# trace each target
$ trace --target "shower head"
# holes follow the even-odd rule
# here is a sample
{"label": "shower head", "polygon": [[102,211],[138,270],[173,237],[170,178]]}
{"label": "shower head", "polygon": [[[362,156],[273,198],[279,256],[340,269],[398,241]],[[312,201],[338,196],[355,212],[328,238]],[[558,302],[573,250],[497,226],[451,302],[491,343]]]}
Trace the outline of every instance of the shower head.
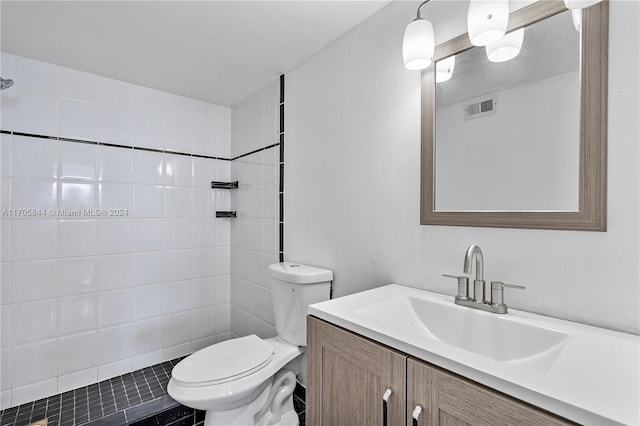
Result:
{"label": "shower head", "polygon": [[13,86],[14,82],[13,80],[9,79],[4,79],[0,77],[0,90],[3,90]]}

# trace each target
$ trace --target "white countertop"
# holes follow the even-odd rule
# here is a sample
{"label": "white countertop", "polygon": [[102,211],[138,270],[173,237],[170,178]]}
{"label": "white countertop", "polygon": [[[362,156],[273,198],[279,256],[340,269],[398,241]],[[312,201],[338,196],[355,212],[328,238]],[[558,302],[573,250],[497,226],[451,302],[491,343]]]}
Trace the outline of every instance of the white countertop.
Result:
{"label": "white countertop", "polygon": [[388,321],[378,321],[371,316],[355,312],[396,297],[405,296],[454,303],[453,297],[399,285],[393,284],[316,304],[309,306],[309,314],[441,367],[576,422],[588,425],[619,424],[640,425],[640,336],[613,331],[511,309],[506,316],[511,320],[540,326],[566,333],[569,337],[550,365],[543,368],[523,368],[518,363],[502,362],[462,349],[402,326],[389,326]]}

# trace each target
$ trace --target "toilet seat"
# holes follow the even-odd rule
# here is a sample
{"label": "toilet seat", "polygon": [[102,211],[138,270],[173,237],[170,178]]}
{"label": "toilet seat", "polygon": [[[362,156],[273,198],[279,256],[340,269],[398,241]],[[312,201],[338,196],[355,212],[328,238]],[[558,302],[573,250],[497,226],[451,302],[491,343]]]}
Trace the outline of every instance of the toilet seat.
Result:
{"label": "toilet seat", "polygon": [[178,385],[186,387],[202,387],[234,381],[250,375],[263,368],[273,359],[275,350],[273,346],[255,335],[248,336],[225,341],[205,348],[184,359],[173,368],[172,379]]}
{"label": "toilet seat", "polygon": [[[194,377],[198,367],[191,359],[197,355],[200,360],[197,364],[214,364],[198,352],[183,359],[173,368],[172,377],[169,382],[167,388],[169,395],[174,399],[192,408],[208,411],[224,411],[233,410],[255,400],[265,387],[270,386],[272,378],[276,373],[303,353],[305,348],[296,346],[282,340],[278,337],[261,340],[253,335],[248,338],[240,338],[252,341],[257,339],[273,348],[273,354],[270,359],[241,374],[242,377],[234,376],[220,380],[216,383],[208,384],[201,378]],[[193,365],[189,370],[194,373],[192,377],[187,376],[185,367],[180,366],[186,364]],[[217,347],[230,340],[212,345]],[[179,369],[183,372],[176,378],[176,373]],[[231,347],[237,347],[235,343],[226,343],[225,345],[234,345]],[[228,377],[232,374],[223,374]],[[234,357],[241,354],[237,352]],[[236,341],[240,339],[232,339]]]}

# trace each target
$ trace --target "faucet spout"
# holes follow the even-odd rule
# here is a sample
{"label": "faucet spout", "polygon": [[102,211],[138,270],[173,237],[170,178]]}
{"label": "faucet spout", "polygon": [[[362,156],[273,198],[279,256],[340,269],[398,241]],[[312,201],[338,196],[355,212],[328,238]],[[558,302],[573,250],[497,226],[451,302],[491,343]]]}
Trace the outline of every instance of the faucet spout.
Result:
{"label": "faucet spout", "polygon": [[467,250],[464,260],[464,265],[463,269],[465,273],[470,274],[472,269],[472,263],[475,258],[475,275],[476,277],[474,283],[474,297],[475,299],[484,303],[486,300],[485,295],[483,259],[483,255],[482,251],[478,245],[472,244]]}
{"label": "faucet spout", "polygon": [[467,250],[464,261],[464,272],[468,274],[471,273],[472,266],[471,265],[474,258],[475,258],[476,274],[476,280],[480,281],[484,281],[483,273],[483,255],[482,251],[479,246],[474,244],[470,246]]}
{"label": "faucet spout", "polygon": [[484,262],[483,253],[478,245],[474,244],[469,246],[465,254],[463,269],[465,274],[471,274],[474,260],[475,260],[475,279],[471,287],[468,276],[462,276],[443,274],[443,276],[457,279],[458,283],[458,293],[454,299],[455,304],[498,314],[505,314],[508,312],[507,307],[504,303],[504,298],[503,291],[505,287],[517,288],[524,289],[524,287],[496,281],[491,281],[491,297],[489,300],[486,295],[487,291],[484,279]]}

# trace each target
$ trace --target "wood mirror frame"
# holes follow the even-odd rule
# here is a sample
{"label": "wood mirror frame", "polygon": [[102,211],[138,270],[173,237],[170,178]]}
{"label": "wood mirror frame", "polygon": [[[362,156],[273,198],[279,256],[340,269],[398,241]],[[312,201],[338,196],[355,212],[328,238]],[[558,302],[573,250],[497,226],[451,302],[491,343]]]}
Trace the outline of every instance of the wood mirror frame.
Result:
{"label": "wood mirror frame", "polygon": [[[445,58],[473,47],[465,34],[437,46],[435,52],[433,65],[422,71],[422,92],[421,213],[421,225],[432,225],[569,230],[594,231],[606,231],[607,112],[608,93],[607,89],[608,69],[608,0],[603,1],[582,11],[581,60],[581,82],[578,211],[524,211],[520,212],[506,211],[435,211],[434,160],[435,86],[434,75],[435,61]],[[540,1],[514,12],[510,15],[508,31],[527,26],[566,10],[562,0]]]}

